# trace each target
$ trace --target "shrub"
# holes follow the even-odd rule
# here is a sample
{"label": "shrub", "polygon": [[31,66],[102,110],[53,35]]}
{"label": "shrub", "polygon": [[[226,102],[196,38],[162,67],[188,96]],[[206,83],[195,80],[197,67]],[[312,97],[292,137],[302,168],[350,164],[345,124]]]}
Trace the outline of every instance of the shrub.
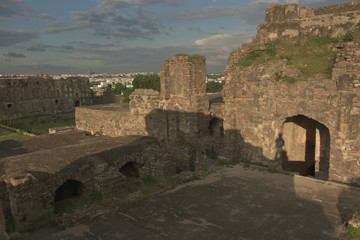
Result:
{"label": "shrub", "polygon": [[360,237],[360,228],[353,227],[351,224],[348,226],[348,235],[352,237]]}
{"label": "shrub", "polygon": [[221,92],[222,88],[223,90],[224,82],[220,82],[210,81],[206,83],[206,92],[210,93]]}

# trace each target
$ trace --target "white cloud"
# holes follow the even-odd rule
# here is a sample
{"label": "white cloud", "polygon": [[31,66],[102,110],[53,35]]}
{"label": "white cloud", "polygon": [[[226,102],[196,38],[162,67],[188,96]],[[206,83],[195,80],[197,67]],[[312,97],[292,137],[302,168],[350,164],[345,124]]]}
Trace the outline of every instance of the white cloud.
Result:
{"label": "white cloud", "polygon": [[217,35],[210,36],[210,37],[197,40],[195,42],[196,45],[205,45],[205,44],[210,42],[220,40],[229,39],[233,36],[230,34],[215,34]]}

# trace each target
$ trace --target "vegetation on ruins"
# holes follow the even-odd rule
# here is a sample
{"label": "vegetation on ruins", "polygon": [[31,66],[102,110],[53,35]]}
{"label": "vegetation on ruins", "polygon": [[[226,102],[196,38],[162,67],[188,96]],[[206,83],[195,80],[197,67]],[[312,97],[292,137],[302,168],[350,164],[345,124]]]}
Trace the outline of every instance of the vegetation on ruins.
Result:
{"label": "vegetation on ruins", "polygon": [[357,212],[353,214],[352,218],[348,221],[347,236],[344,240],[351,240],[360,239],[360,212]]}
{"label": "vegetation on ruins", "polygon": [[75,125],[75,119],[62,118],[62,119],[53,118],[48,120],[43,119],[37,122],[31,120],[27,122],[21,121],[16,122],[4,121],[0,124],[0,141],[9,140],[26,137],[33,135],[38,135],[47,134],[50,127],[51,128],[65,126],[71,126]]}
{"label": "vegetation on ruins", "polygon": [[[348,32],[340,37],[332,37],[328,35],[324,36],[317,36],[302,42],[295,42],[284,39],[279,39],[268,42],[264,44],[251,46],[246,54],[241,56],[238,60],[238,65],[244,67],[254,66],[275,60],[286,59],[288,60],[288,64],[296,69],[300,70],[303,79],[314,78],[331,78],[332,70],[337,52],[333,50],[334,44],[352,41],[360,37],[360,29],[356,29]],[[295,82],[297,79],[286,76],[279,72],[276,77],[276,80],[291,82]]]}
{"label": "vegetation on ruins", "polygon": [[349,238],[347,239],[353,239],[353,238],[358,239],[360,238],[360,228],[352,227],[354,226],[350,225],[348,227],[348,236],[352,238]]}
{"label": "vegetation on ruins", "polygon": [[0,127],[0,141],[11,140],[21,138],[23,138],[27,136],[22,133],[23,132],[12,131],[6,128]]}
{"label": "vegetation on ruins", "polygon": [[288,76],[283,73],[283,71],[279,71],[281,72],[276,72],[275,75],[275,80],[278,81],[282,81],[286,82],[293,83],[299,80],[300,79],[298,79],[294,77]]}
{"label": "vegetation on ruins", "polygon": [[179,56],[185,56],[189,58],[190,62],[194,63],[197,61],[195,60],[201,59],[205,60],[205,57],[200,55],[195,55],[197,54],[192,55],[183,53],[177,53],[179,54],[174,55],[178,57]]}
{"label": "vegetation on ruins", "polygon": [[225,83],[224,81],[220,82],[210,81],[206,83],[206,92],[211,93],[221,92],[222,88],[223,89]]}

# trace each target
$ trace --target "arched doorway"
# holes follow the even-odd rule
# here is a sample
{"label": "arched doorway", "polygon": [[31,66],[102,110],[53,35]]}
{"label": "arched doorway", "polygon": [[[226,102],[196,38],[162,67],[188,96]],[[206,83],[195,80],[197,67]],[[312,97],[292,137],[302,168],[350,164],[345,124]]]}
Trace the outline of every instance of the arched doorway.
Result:
{"label": "arched doorway", "polygon": [[71,209],[78,200],[83,196],[84,190],[84,185],[81,181],[74,180],[70,179],[72,180],[68,180],[59,187],[57,189],[55,192],[54,205],[54,212],[57,213],[61,212],[67,209]]}
{"label": "arched doorway", "polygon": [[74,107],[79,107],[80,105],[80,101],[78,100],[77,99],[74,103]]}
{"label": "arched doorway", "polygon": [[297,172],[303,175],[310,175],[320,179],[328,180],[330,151],[330,137],[329,130],[326,126],[319,122],[303,115],[296,115],[285,119],[282,130],[276,141],[277,149],[282,153],[277,153],[277,157],[281,157],[283,169],[289,171]]}
{"label": "arched doorway", "polygon": [[83,194],[84,188],[84,184],[76,180],[68,180],[59,187],[58,188],[55,193],[55,203],[69,199],[79,197]]}
{"label": "arched doorway", "polygon": [[143,165],[135,162],[133,162],[131,161],[122,166],[119,170],[121,174],[122,174],[126,177],[127,185],[127,191],[130,192],[134,192],[138,190],[139,189],[141,173],[140,170],[142,166]]}
{"label": "arched doorway", "polygon": [[210,136],[216,137],[220,137],[224,136],[223,119],[215,117],[213,117],[210,122],[208,128],[209,128]]}

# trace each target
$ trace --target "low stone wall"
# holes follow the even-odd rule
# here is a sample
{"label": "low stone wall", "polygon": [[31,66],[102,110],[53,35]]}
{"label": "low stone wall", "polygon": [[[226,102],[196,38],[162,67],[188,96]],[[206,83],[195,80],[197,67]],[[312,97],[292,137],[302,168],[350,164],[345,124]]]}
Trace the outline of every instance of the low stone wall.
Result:
{"label": "low stone wall", "polygon": [[118,109],[115,103],[113,108],[109,105],[103,109],[100,104],[99,107],[76,108],[75,116],[76,122],[76,128],[79,130],[87,131],[94,135],[120,136],[135,135],[146,135],[146,129],[145,122],[144,118],[137,115],[132,114],[129,110],[124,111]]}
{"label": "low stone wall", "polygon": [[[6,188],[2,188],[0,193],[3,200],[9,202],[8,208],[16,224],[23,224],[39,216],[53,212],[57,190],[65,183],[70,180],[81,184],[81,195],[85,197],[96,191],[105,195],[115,193],[127,193],[127,176],[120,171],[127,163],[138,164],[139,177],[148,176],[155,176],[162,177],[174,175],[178,165],[177,161],[179,156],[173,156],[166,145],[160,145],[156,139],[143,136],[136,136],[119,138],[99,137],[88,136],[84,138],[79,131],[78,136],[82,140],[77,144],[72,144],[6,157],[0,159],[0,163],[3,167],[3,172],[1,176],[1,183],[6,182]],[[68,133],[60,133],[59,137],[65,137],[70,133],[74,138],[78,137],[70,132]],[[53,138],[52,134],[40,138]]]}

